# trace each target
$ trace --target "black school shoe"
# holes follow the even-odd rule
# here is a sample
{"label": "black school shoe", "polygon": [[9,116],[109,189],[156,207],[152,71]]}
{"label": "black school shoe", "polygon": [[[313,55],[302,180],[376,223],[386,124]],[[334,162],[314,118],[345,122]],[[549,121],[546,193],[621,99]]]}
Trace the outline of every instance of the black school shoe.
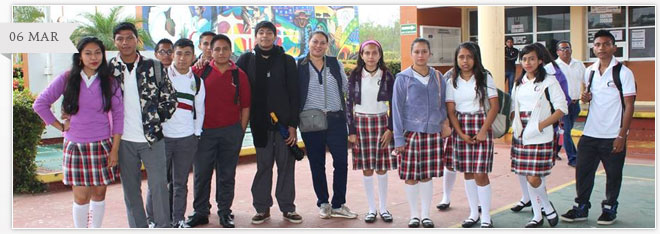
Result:
{"label": "black school shoe", "polygon": [[462,226],[464,228],[469,228],[473,226],[478,222],[480,221],[480,218],[479,217],[475,220],[471,218],[469,218],[463,221]]}
{"label": "black school shoe", "polygon": [[526,203],[524,203],[521,201],[517,202],[519,203],[517,204],[510,209],[514,212],[518,212],[522,210],[523,208],[527,207],[531,207],[531,200]]}
{"label": "black school shoe", "polygon": [[220,225],[224,227],[225,228],[234,228],[235,226],[232,214],[223,214],[225,215],[220,215],[219,220]]}
{"label": "black school shoe", "polygon": [[207,224],[209,223],[208,216],[204,216],[199,214],[194,214],[190,216],[189,216],[187,221],[186,219],[186,224],[191,227],[194,227],[200,225]]}
{"label": "black school shoe", "polygon": [[443,211],[449,208],[450,204],[451,203],[441,203],[437,205],[436,208],[441,211]]}
{"label": "black school shoe", "polygon": [[420,222],[419,218],[415,218],[417,217],[410,219],[409,224],[408,222],[408,227],[411,228],[418,228],[420,226]]}
{"label": "black school shoe", "polygon": [[384,213],[380,213],[380,215],[383,221],[389,223],[391,223],[393,221],[393,217],[390,212],[386,210]]}
{"label": "black school shoe", "polygon": [[544,222],[543,218],[542,217],[539,221],[535,220],[532,219],[530,222],[525,225],[525,228],[538,228],[542,227]]}
{"label": "black school shoe", "polygon": [[422,226],[425,228],[433,228],[434,226],[434,224],[432,220],[428,218],[424,218],[421,222],[422,222]]}
{"label": "black school shoe", "polygon": [[[553,209],[553,212],[549,213],[550,214],[545,214],[545,212],[543,212],[543,216],[547,219],[550,226],[553,227],[557,225],[559,220],[559,215],[558,215],[554,206],[552,202],[550,202],[551,205]],[[553,215],[554,213],[555,217],[550,219],[550,218],[547,217],[549,216]]]}

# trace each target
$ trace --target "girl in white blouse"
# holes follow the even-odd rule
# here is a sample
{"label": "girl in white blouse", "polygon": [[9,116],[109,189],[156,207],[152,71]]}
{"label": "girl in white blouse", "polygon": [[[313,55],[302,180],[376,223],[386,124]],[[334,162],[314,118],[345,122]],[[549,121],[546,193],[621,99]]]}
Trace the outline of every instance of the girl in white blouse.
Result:
{"label": "girl in white blouse", "polygon": [[[499,108],[497,92],[493,79],[483,66],[481,62],[481,56],[477,44],[472,42],[464,42],[457,47],[454,60],[454,72],[446,87],[447,94],[446,99],[449,120],[454,130],[453,135],[452,165],[455,171],[464,173],[465,179],[465,188],[470,209],[470,216],[463,222],[462,227],[471,227],[481,219],[481,228],[492,228],[493,226],[490,216],[491,189],[488,176],[492,169],[494,149],[492,131],[490,127],[494,120]],[[482,210],[480,218],[478,207],[480,203]]]}
{"label": "girl in white blouse", "polygon": [[[544,177],[548,175],[554,165],[553,148],[555,143],[555,134],[553,126],[567,111],[567,103],[560,85],[554,76],[547,74],[543,66],[543,50],[532,44],[524,47],[520,54],[520,58],[523,69],[522,75],[515,82],[512,94],[512,108],[514,117],[512,125],[514,133],[511,153],[512,165],[512,171],[519,176],[524,199],[530,199],[534,216],[525,227],[532,228],[541,227],[543,223],[542,207],[550,226],[555,226],[558,221],[558,216],[552,204],[548,198]],[[527,201],[521,200],[519,205],[524,206]],[[528,191],[529,196],[525,198],[525,191]]]}

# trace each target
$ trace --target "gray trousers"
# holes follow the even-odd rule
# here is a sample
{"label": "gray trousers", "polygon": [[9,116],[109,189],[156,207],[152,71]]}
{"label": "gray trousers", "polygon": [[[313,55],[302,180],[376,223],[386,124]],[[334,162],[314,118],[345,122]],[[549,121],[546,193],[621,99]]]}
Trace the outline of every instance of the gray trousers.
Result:
{"label": "gray trousers", "polygon": [[266,212],[273,205],[272,190],[273,164],[277,163],[277,178],[275,194],[279,207],[282,212],[293,212],[296,208],[294,203],[295,195],[295,158],[291,154],[288,148],[279,132],[267,131],[267,145],[262,148],[256,147],[257,167],[257,171],[254,178],[251,190],[253,197],[253,205],[258,213]]}
{"label": "gray trousers", "polygon": [[193,206],[195,215],[208,216],[210,213],[210,200],[211,179],[214,168],[216,171],[216,200],[218,208],[218,215],[224,215],[232,213],[231,208],[234,197],[235,177],[238,160],[244,134],[243,129],[239,123],[227,127],[208,129],[203,130],[193,164],[194,178],[194,195]]}
{"label": "gray trousers", "polygon": [[158,141],[151,146],[147,143],[139,143],[121,140],[119,155],[120,176],[123,189],[129,227],[134,228],[144,228],[148,227],[143,200],[141,193],[141,165],[144,164],[148,176],[147,180],[148,186],[152,192],[152,199],[154,203],[154,221],[157,227],[164,228],[171,227],[171,220],[169,214],[170,207],[169,207],[166,175],[167,169],[165,151],[165,144],[163,140]]}
{"label": "gray trousers", "polygon": [[[167,174],[170,209],[170,213],[173,223],[186,219],[184,217],[187,204],[187,196],[188,190],[187,186],[189,174],[192,169],[193,159],[197,150],[198,138],[194,135],[181,138],[173,138],[165,137],[166,156],[168,169]],[[147,219],[153,222],[153,203],[151,200],[151,190],[148,188],[146,205]]]}

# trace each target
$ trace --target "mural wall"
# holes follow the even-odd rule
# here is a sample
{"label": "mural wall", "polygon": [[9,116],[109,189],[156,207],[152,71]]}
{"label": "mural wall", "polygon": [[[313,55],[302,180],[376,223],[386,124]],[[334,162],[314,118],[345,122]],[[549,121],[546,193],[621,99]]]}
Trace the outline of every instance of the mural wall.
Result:
{"label": "mural wall", "polygon": [[277,44],[283,47],[287,53],[297,58],[306,55],[308,51],[306,43],[311,33],[316,30],[322,30],[329,33],[330,38],[328,54],[343,59],[356,59],[359,46],[359,33],[358,8],[354,6],[149,6],[141,8],[144,29],[148,31],[155,43],[162,38],[167,38],[173,41],[183,37],[191,39],[197,47],[200,34],[206,31],[225,34],[232,39],[233,52],[236,57],[255,46],[253,29],[257,23],[263,20],[273,21],[277,28]]}

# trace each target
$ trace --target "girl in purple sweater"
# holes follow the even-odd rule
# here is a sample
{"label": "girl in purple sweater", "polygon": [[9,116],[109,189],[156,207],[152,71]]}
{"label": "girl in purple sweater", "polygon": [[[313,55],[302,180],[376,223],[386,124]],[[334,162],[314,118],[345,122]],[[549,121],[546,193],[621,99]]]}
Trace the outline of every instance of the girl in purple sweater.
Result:
{"label": "girl in purple sweater", "polygon": [[[85,37],[77,45],[78,53],[74,53],[72,68],[59,76],[41,93],[32,107],[45,123],[53,126],[64,133],[63,152],[63,184],[72,186],[74,196],[73,209],[74,227],[79,228],[87,228],[91,211],[91,223],[93,228],[100,228],[105,210],[104,200],[107,185],[112,183],[118,176],[117,162],[120,138],[123,131],[123,107],[121,90],[117,81],[113,79],[106,61],[104,44],[96,37]],[[58,100],[63,95],[62,108],[63,116],[68,116],[64,123],[58,121],[50,109],[53,103]]]}

